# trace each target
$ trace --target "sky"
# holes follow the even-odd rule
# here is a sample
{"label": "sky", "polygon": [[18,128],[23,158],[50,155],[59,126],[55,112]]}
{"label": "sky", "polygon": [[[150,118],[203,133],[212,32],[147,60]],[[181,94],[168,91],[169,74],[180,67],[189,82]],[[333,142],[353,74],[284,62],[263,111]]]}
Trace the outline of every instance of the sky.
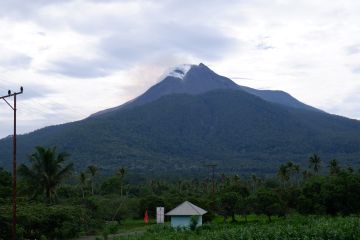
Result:
{"label": "sky", "polygon": [[[327,0],[240,0],[236,1],[206,0],[147,0],[118,0],[0,0],[0,96],[6,95],[8,88],[15,92],[23,85],[24,93],[18,96],[18,133],[27,133],[45,126],[80,120],[98,111],[119,105],[139,95],[159,81],[159,77],[171,67],[183,63],[196,64],[203,63],[219,74],[230,78],[238,84],[260,89],[274,89],[286,91],[303,102],[331,113],[360,120],[360,0],[331,1]],[[12,134],[13,113],[3,100],[0,104],[0,138]]]}

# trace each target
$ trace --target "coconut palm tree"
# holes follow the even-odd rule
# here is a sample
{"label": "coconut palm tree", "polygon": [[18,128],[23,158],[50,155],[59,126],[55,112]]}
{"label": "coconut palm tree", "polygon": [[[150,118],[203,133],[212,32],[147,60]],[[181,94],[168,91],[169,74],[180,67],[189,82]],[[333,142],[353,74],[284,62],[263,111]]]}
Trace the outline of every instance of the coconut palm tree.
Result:
{"label": "coconut palm tree", "polygon": [[122,198],[123,195],[123,179],[126,173],[125,169],[122,167],[117,171],[116,175],[119,176],[120,180],[120,192]]}
{"label": "coconut palm tree", "polygon": [[289,170],[287,165],[281,164],[280,166],[277,174],[278,176],[282,181],[284,186],[285,186],[285,183],[289,181],[290,177],[289,174]]}
{"label": "coconut palm tree", "polygon": [[19,169],[19,173],[29,184],[30,189],[33,197],[37,196],[44,193],[48,203],[53,203],[55,199],[56,193],[56,189],[65,178],[71,173],[73,168],[73,163],[65,165],[63,164],[69,155],[65,152],[59,153],[56,152],[56,148],[45,148],[39,146],[35,148],[35,152],[29,156],[29,160],[31,164],[30,167],[24,164],[20,165]]}
{"label": "coconut palm tree", "polygon": [[309,167],[316,173],[318,173],[320,169],[321,160],[320,158],[317,154],[313,154],[309,159],[309,163],[310,163]]}
{"label": "coconut palm tree", "polygon": [[85,190],[87,178],[86,173],[82,172],[81,172],[79,176],[80,183],[80,187],[82,192],[82,197],[84,200],[85,196]]}
{"label": "coconut palm tree", "polygon": [[303,180],[306,180],[312,177],[314,175],[310,172],[311,171],[305,170],[302,172]]}
{"label": "coconut palm tree", "polygon": [[89,165],[91,166],[87,166],[89,167],[87,168],[91,176],[91,191],[92,195],[94,195],[94,191],[95,177],[98,169],[97,166],[93,165]]}
{"label": "coconut palm tree", "polygon": [[295,181],[296,185],[299,185],[299,180],[300,166],[298,164],[294,164],[292,169],[293,173],[294,175],[295,173]]}
{"label": "coconut palm tree", "polygon": [[330,161],[328,167],[329,167],[330,175],[337,175],[340,171],[340,167],[336,159],[334,159]]}
{"label": "coconut palm tree", "polygon": [[257,184],[258,186],[259,178],[254,174],[252,174],[251,177],[252,187],[252,191],[255,192],[256,192]]}
{"label": "coconut palm tree", "polygon": [[286,177],[288,178],[287,181],[291,180],[294,175],[295,177],[295,182],[297,185],[297,178],[300,171],[300,169],[299,165],[295,164],[291,161],[288,161],[285,166],[286,170],[288,176]]}

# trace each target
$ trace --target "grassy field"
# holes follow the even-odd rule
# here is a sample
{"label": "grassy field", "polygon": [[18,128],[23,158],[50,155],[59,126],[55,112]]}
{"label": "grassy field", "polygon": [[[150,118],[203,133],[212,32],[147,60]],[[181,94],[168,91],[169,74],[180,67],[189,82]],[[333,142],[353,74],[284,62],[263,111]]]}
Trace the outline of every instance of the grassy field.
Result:
{"label": "grassy field", "polygon": [[[201,239],[228,240],[232,239],[247,240],[265,240],[312,239],[316,240],[327,239],[360,240],[360,216],[342,217],[293,216],[286,218],[277,218],[270,223],[266,221],[266,217],[249,216],[247,224],[242,220],[235,223],[223,223],[222,218],[216,218],[211,224],[207,224],[199,228],[195,231],[185,230],[173,230],[167,225],[161,226],[157,225],[149,226],[145,232],[126,237],[124,239],[132,240],[150,240],[163,239],[184,240]],[[119,240],[125,237],[113,238]]]}

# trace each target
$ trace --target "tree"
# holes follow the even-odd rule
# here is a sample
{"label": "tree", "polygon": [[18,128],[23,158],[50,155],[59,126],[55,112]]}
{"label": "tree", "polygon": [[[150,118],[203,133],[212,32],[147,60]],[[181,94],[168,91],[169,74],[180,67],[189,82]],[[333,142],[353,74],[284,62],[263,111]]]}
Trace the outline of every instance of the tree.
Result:
{"label": "tree", "polygon": [[278,176],[282,181],[285,187],[285,183],[289,181],[290,178],[289,175],[288,167],[286,165],[282,164],[280,166],[277,174]]}
{"label": "tree", "polygon": [[73,164],[63,165],[69,155],[65,152],[57,153],[56,151],[56,147],[52,148],[46,148],[39,146],[35,148],[35,152],[31,154],[29,159],[31,166],[29,167],[24,164],[20,165],[19,170],[19,174],[29,183],[31,192],[34,197],[40,194],[45,194],[48,203],[53,203],[56,195],[56,190],[60,183],[72,172],[73,168]]}
{"label": "tree", "polygon": [[314,175],[310,172],[311,171],[305,170],[302,172],[303,180],[306,180],[312,177]]}
{"label": "tree", "polygon": [[10,197],[11,195],[11,182],[12,184],[11,174],[2,168],[0,168],[0,198]]}
{"label": "tree", "polygon": [[240,195],[234,192],[227,192],[220,197],[220,205],[221,213],[224,217],[224,221],[226,221],[227,217],[230,216],[231,216],[233,222],[237,221],[236,220],[235,217],[236,212],[236,208],[238,204],[239,196]]}
{"label": "tree", "polygon": [[94,195],[94,191],[95,177],[98,169],[97,166],[93,165],[89,165],[91,166],[88,166],[88,170],[91,176],[91,191],[92,195]]}
{"label": "tree", "polygon": [[240,196],[237,202],[236,211],[236,212],[244,216],[245,220],[246,223],[247,221],[247,214],[248,216],[251,212],[251,209],[252,203],[250,198],[249,197],[245,197],[241,196],[241,198]]}
{"label": "tree", "polygon": [[268,216],[269,222],[271,222],[271,216],[276,215],[282,215],[284,211],[282,207],[284,204],[281,203],[279,197],[272,191],[268,189],[262,189],[257,192],[253,197],[251,201],[253,202],[254,211],[259,214],[263,214],[267,216]]}
{"label": "tree", "polygon": [[117,171],[116,175],[119,177],[120,181],[120,192],[122,198],[123,195],[123,179],[126,173],[125,169],[122,167]]}
{"label": "tree", "polygon": [[297,177],[299,173],[300,169],[299,165],[293,163],[293,162],[290,161],[285,164],[281,164],[277,174],[278,176],[282,181],[284,186],[285,186],[286,182],[287,182],[292,179],[291,178],[294,174],[296,177],[296,183],[297,181]]}
{"label": "tree", "polygon": [[81,172],[79,176],[80,186],[82,193],[82,197],[84,200],[85,196],[85,192],[86,182],[87,178],[85,173],[83,172]]}
{"label": "tree", "polygon": [[299,180],[300,166],[296,164],[294,164],[292,169],[292,173],[295,174],[295,179],[296,185],[299,185]]}
{"label": "tree", "polygon": [[330,175],[337,175],[340,171],[340,167],[336,159],[334,159],[330,161],[328,166]]}
{"label": "tree", "polygon": [[313,154],[309,159],[309,165],[310,163],[309,167],[316,173],[318,173],[320,169],[321,160],[320,158],[317,154]]}
{"label": "tree", "polygon": [[256,192],[257,187],[261,181],[260,177],[259,179],[255,174],[252,174],[251,177],[252,187],[252,191],[255,192]]}

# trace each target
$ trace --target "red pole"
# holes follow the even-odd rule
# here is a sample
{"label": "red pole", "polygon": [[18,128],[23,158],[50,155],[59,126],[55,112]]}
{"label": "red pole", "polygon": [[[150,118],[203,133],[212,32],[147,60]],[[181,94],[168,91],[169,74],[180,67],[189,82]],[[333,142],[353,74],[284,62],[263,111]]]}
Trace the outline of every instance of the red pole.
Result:
{"label": "red pole", "polygon": [[16,240],[16,109],[16,93],[14,96],[14,105],[13,109],[14,113],[14,124],[13,143],[13,215],[12,232],[12,236],[13,240]]}

